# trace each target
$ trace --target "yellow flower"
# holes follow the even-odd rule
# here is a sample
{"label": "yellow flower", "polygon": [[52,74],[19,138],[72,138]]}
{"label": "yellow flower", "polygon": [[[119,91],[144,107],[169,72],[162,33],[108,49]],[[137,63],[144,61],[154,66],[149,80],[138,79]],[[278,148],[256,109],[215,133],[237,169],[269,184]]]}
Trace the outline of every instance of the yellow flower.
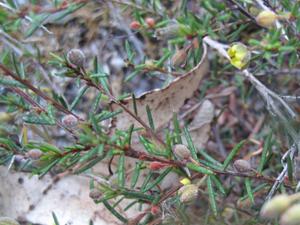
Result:
{"label": "yellow flower", "polygon": [[237,68],[239,69],[243,69],[247,66],[250,61],[251,57],[251,54],[247,47],[243,44],[238,42],[239,43],[235,43],[227,50],[228,56],[229,54],[231,64]]}
{"label": "yellow flower", "polygon": [[188,178],[184,178],[180,180],[180,183],[184,185],[188,185],[192,183],[191,182]]}

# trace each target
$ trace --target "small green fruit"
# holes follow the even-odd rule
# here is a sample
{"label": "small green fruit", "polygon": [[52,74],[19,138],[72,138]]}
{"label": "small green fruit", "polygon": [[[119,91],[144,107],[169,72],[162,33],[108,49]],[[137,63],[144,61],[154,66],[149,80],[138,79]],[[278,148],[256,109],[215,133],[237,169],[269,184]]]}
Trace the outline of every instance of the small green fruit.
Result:
{"label": "small green fruit", "polygon": [[292,206],[285,212],[283,214],[281,217],[280,221],[280,225],[299,225],[300,223],[300,204],[296,204]]}
{"label": "small green fruit", "polygon": [[278,18],[278,14],[277,16],[274,12],[265,10],[265,11],[260,12],[257,16],[256,18],[256,22],[261,26],[267,28],[269,28],[273,26],[277,20]]}
{"label": "small green fruit", "polygon": [[261,210],[260,215],[264,218],[272,219],[277,218],[291,205],[292,201],[287,194],[282,194],[274,197],[270,200],[266,202],[263,206]]}
{"label": "small green fruit", "polygon": [[180,202],[184,203],[188,203],[194,200],[195,200],[198,195],[198,186],[193,184],[189,184],[182,187],[178,190],[178,194],[180,195]]}

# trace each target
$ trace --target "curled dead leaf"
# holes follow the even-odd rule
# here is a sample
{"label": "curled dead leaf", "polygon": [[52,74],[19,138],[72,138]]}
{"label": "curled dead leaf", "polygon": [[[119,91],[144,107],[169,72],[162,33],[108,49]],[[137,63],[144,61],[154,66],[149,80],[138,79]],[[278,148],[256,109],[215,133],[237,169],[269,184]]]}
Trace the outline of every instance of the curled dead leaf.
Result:
{"label": "curled dead leaf", "polygon": [[[207,49],[206,45],[203,45],[203,55],[201,60],[196,67],[187,73],[182,76],[177,78],[167,86],[164,88],[151,91],[145,93],[136,99],[136,106],[138,115],[144,122],[148,123],[146,108],[147,104],[151,110],[154,121],[155,127],[158,128],[162,127],[171,120],[174,112],[178,112],[180,108],[184,105],[185,100],[190,98],[198,88],[201,81],[204,76],[208,71],[209,65],[207,57]],[[123,112],[116,117],[115,127],[120,130],[125,130],[129,128],[132,123],[136,127],[142,127],[139,123],[127,113]],[[129,109],[133,111],[133,99],[129,98],[122,101],[123,104]],[[112,109],[116,111],[120,109],[120,106],[112,102],[111,104]]]}
{"label": "curled dead leaf", "polygon": [[208,100],[205,100],[201,105],[198,110],[195,117],[194,118],[190,124],[190,129],[189,129],[192,140],[195,146],[197,146],[197,149],[200,149],[204,147],[208,140],[210,135],[211,127],[211,122],[213,121],[215,110],[215,108],[212,102]]}

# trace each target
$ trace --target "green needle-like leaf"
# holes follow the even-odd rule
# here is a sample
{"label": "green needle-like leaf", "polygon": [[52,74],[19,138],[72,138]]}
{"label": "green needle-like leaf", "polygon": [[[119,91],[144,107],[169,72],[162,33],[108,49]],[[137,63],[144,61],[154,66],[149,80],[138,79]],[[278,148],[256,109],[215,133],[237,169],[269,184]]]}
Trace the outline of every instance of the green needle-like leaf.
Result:
{"label": "green needle-like leaf", "polygon": [[218,215],[217,205],[216,201],[215,194],[212,184],[212,180],[210,176],[208,176],[207,179],[207,188],[209,196],[209,200],[211,208],[215,217],[216,216]]}
{"label": "green needle-like leaf", "polygon": [[228,156],[225,160],[223,164],[223,170],[226,170],[229,165],[234,158],[237,154],[239,151],[243,146],[245,142],[245,140],[244,140],[240,142],[236,145],[235,146],[232,150]]}

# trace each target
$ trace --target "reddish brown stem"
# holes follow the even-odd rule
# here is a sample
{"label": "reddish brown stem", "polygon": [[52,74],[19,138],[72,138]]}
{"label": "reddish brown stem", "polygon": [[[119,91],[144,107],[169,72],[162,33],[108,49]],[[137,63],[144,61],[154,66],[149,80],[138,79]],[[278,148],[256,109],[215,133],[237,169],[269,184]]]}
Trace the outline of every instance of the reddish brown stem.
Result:
{"label": "reddish brown stem", "polygon": [[[15,87],[11,87],[8,89],[12,90],[12,92],[16,93],[20,96],[24,98],[27,102],[33,106],[38,108],[41,111],[47,113],[47,111],[37,103],[28,95],[20,89]],[[73,131],[63,125],[60,121],[56,120],[55,120],[57,125],[62,128],[69,132],[76,140],[78,139],[76,135],[75,135]]]}
{"label": "reddish brown stem", "polygon": [[[170,166],[181,168],[186,167],[187,162],[177,160],[167,159],[150,155],[144,152],[141,152],[136,150],[131,147],[123,147],[113,144],[105,143],[107,144],[109,149],[113,148],[124,151],[125,155],[128,157],[150,162],[155,162],[153,161],[164,163],[169,165]],[[269,177],[267,177],[257,173],[255,174],[247,173],[243,173],[227,171],[214,170],[210,168],[207,168],[216,174],[237,177],[245,177],[254,179],[258,180],[262,180],[271,184],[273,184],[276,180],[276,179]],[[64,156],[71,153],[76,153],[82,151],[86,151],[90,150],[90,149],[95,146],[87,146],[83,149],[75,149],[71,151],[63,153],[62,156]],[[203,176],[203,174],[197,173],[192,176],[192,180]],[[288,184],[284,184],[286,187],[293,188],[292,185]]]}
{"label": "reddish brown stem", "polygon": [[111,102],[113,102],[118,105],[127,113],[138,122],[145,128],[147,133],[151,135],[150,136],[157,140],[163,147],[166,147],[166,145],[162,139],[146,124],[143,120],[129,109],[123,104],[114,97],[111,93],[111,91],[108,92],[104,90],[105,89],[101,86],[96,84],[91,80],[87,78],[87,74],[84,69],[84,68],[79,69],[79,70],[73,66],[69,64],[65,64],[83,79],[86,81],[87,85],[95,88],[101,92],[107,95],[108,95],[109,98]]}
{"label": "reddish brown stem", "polygon": [[2,64],[0,64],[0,68],[4,73],[4,75],[12,77],[15,80],[19,82],[31,90],[36,94],[42,98],[46,101],[50,103],[59,110],[65,113],[66,114],[70,114],[76,117],[78,120],[83,121],[81,118],[72,112],[68,110],[63,106],[59,103],[45,94],[39,89],[34,86],[27,80],[21,78],[14,73],[8,68],[6,67]]}

